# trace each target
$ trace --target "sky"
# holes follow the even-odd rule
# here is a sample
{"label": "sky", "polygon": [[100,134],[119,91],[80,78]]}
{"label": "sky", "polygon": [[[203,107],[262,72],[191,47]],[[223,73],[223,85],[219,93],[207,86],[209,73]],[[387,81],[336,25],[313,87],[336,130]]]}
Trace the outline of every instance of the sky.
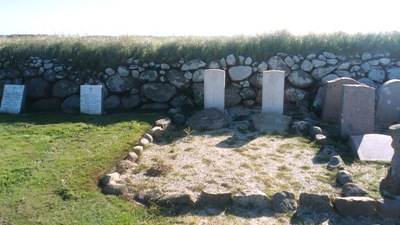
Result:
{"label": "sky", "polygon": [[112,36],[129,35],[162,36],[182,36],[186,35],[201,36],[217,36],[256,35],[285,29],[294,34],[345,32],[352,34],[356,33],[383,32],[400,31],[400,24],[398,16],[400,8],[396,0],[330,0],[223,0],[89,0],[0,0],[0,35],[21,34],[76,35],[82,36],[91,35],[108,35]]}

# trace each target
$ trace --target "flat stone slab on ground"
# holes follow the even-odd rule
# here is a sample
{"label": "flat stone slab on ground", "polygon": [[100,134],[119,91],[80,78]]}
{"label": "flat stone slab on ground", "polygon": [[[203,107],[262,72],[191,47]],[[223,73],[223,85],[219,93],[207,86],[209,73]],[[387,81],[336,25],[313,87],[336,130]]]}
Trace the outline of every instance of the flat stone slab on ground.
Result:
{"label": "flat stone slab on ground", "polygon": [[365,161],[383,161],[390,162],[394,154],[394,150],[391,145],[392,141],[391,137],[387,135],[377,134],[368,134],[364,135],[350,136],[350,140],[349,143],[351,150],[353,154],[357,155],[360,160]]}
{"label": "flat stone slab on ground", "polygon": [[268,134],[278,133],[279,134],[283,134],[287,131],[292,120],[290,116],[281,115],[273,114],[257,114],[253,116],[253,124],[256,130],[260,132],[264,132]]}

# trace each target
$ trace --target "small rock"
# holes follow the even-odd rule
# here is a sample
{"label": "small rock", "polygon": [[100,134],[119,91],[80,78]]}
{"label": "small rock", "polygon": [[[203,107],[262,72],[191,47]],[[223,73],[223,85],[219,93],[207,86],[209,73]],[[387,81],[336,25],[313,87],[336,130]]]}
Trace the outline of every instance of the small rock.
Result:
{"label": "small rock", "polygon": [[308,60],[304,60],[302,64],[301,63],[301,68],[303,71],[310,72],[313,68],[313,64]]}
{"label": "small rock", "polygon": [[311,136],[314,137],[318,134],[323,134],[323,132],[321,128],[317,126],[313,126],[309,129],[311,130],[309,131]]}
{"label": "small rock", "polygon": [[164,194],[162,190],[158,188],[154,188],[156,189],[153,189],[141,191],[134,197],[137,201],[144,203],[154,202],[161,198]]}
{"label": "small rock", "polygon": [[329,161],[327,167],[328,171],[329,170],[339,169],[340,170],[344,168],[344,163],[340,156],[338,155],[334,156],[332,156]]}
{"label": "small rock", "polygon": [[236,65],[236,59],[234,55],[232,54],[231,54],[226,57],[226,61],[227,65],[232,66]]}
{"label": "small rock", "polygon": [[334,212],[329,195],[321,194],[316,194],[302,193],[300,194],[299,203],[299,210],[307,212],[328,213]]}
{"label": "small rock", "polygon": [[259,209],[264,208],[271,208],[271,201],[269,197],[264,193],[258,190],[243,190],[245,191],[241,191],[237,194],[232,197],[234,206],[240,207],[251,208],[255,208]]}
{"label": "small rock", "polygon": [[372,59],[372,54],[368,52],[363,52],[361,56],[361,59],[364,61]]}
{"label": "small rock", "polygon": [[143,154],[144,150],[144,148],[143,147],[138,145],[139,146],[136,146],[132,149],[134,153],[135,152],[138,156],[141,156]]}
{"label": "small rock", "polygon": [[117,70],[120,75],[123,76],[128,76],[129,74],[129,70],[124,66],[119,66]]}
{"label": "small rock", "polygon": [[341,215],[346,216],[364,216],[371,217],[376,215],[377,211],[377,205],[375,200],[371,198],[365,197],[350,197],[344,198],[340,197],[336,197],[335,200],[335,207]]}
{"label": "small rock", "polygon": [[113,172],[115,173],[111,173],[104,176],[101,180],[101,184],[104,186],[105,186],[111,181],[118,181],[120,178],[120,174],[117,172]]}
{"label": "small rock", "polygon": [[150,141],[145,138],[144,138],[140,139],[140,140],[139,144],[145,148],[150,142],[148,142]]}
{"label": "small rock", "polygon": [[172,120],[175,124],[180,126],[184,125],[186,121],[186,117],[182,114],[178,113],[178,114],[173,115]]}
{"label": "small rock", "polygon": [[336,176],[336,181],[338,184],[339,185],[345,185],[347,183],[352,183],[353,181],[351,173],[348,173],[350,172],[344,170],[340,170],[340,172],[339,170]]}
{"label": "small rock", "polygon": [[116,171],[121,174],[122,174],[128,170],[134,167],[135,167],[136,164],[128,160],[123,160],[119,162],[116,166]]}
{"label": "small rock", "polygon": [[158,126],[156,126],[152,128],[149,132],[150,135],[156,140],[157,140],[163,137],[163,136],[165,132],[165,131],[162,127]]}
{"label": "small rock", "polygon": [[344,184],[342,189],[341,196],[343,197],[360,196],[366,196],[367,194],[367,193],[363,188],[358,185],[354,183],[348,183]]}
{"label": "small rock", "polygon": [[181,68],[182,71],[195,70],[202,68],[206,66],[206,63],[200,60],[193,60],[189,61],[183,64]]}
{"label": "small rock", "polygon": [[138,156],[135,152],[129,152],[127,156],[126,155],[125,160],[128,160],[134,163],[136,163],[139,157]]}
{"label": "small rock", "polygon": [[329,59],[335,59],[336,57],[336,55],[332,53],[328,52],[323,52],[323,56],[324,56]]}
{"label": "small rock", "polygon": [[213,190],[203,190],[200,195],[197,202],[197,205],[204,206],[209,206],[219,208],[225,208],[229,206],[232,202],[232,194],[229,192],[224,192]]}
{"label": "small rock", "polygon": [[326,144],[327,142],[327,137],[325,135],[321,134],[316,134],[315,137],[315,141],[320,144]]}
{"label": "small rock", "polygon": [[104,187],[102,191],[104,194],[117,195],[122,195],[126,193],[127,193],[127,186],[123,184],[119,184],[112,181],[113,182],[110,182]]}
{"label": "small rock", "polygon": [[153,137],[149,134],[147,132],[144,136],[144,138],[148,140],[150,144],[151,143],[153,142]]}
{"label": "small rock", "polygon": [[170,126],[172,121],[171,120],[169,117],[164,117],[164,118],[156,120],[155,122],[155,126],[157,126],[163,128],[165,130],[167,130]]}
{"label": "small rock", "polygon": [[115,70],[111,68],[107,68],[105,71],[106,74],[110,76],[114,75],[115,74]]}
{"label": "small rock", "polygon": [[167,194],[166,194],[157,200],[157,204],[165,205],[180,206],[194,206],[196,202],[196,198],[193,194],[183,193],[169,193]]}
{"label": "small rock", "polygon": [[294,194],[284,191],[283,192],[279,192],[273,195],[272,200],[272,204],[273,208],[276,213],[285,213],[295,211],[297,207],[297,202]]}
{"label": "small rock", "polygon": [[309,134],[310,124],[308,122],[304,121],[295,121],[292,126],[293,129],[295,130],[296,134],[303,135],[307,135]]}

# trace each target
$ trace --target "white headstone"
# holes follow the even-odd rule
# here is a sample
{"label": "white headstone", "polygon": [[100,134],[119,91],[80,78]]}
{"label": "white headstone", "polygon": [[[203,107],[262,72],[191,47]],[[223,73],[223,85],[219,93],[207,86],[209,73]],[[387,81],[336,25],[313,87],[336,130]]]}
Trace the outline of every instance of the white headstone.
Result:
{"label": "white headstone", "polygon": [[284,86],[285,72],[277,70],[272,70],[268,71],[263,72],[262,107],[262,113],[278,114],[281,115],[283,114],[284,92]]}
{"label": "white headstone", "polygon": [[18,114],[21,112],[21,108],[23,104],[25,95],[25,85],[10,85],[6,84],[4,87],[3,95],[0,110],[0,112],[5,113],[14,114]]}
{"label": "white headstone", "polygon": [[225,71],[223,70],[214,69],[210,69],[208,70],[204,70],[204,108],[216,108],[220,110],[220,111],[224,111],[225,105],[224,106],[225,98]]}
{"label": "white headstone", "polygon": [[102,113],[102,85],[81,85],[80,88],[80,109],[81,113],[93,115],[101,115]]}

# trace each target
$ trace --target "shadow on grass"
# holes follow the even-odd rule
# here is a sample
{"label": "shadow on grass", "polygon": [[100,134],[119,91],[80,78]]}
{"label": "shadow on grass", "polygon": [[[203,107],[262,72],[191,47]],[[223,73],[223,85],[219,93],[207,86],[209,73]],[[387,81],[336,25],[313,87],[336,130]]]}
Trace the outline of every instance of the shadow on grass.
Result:
{"label": "shadow on grass", "polygon": [[50,112],[30,113],[14,115],[6,114],[0,114],[0,119],[1,123],[23,123],[39,125],[55,124],[66,123],[66,122],[73,123],[77,123],[81,122],[95,125],[100,126],[104,126],[116,123],[134,120],[140,122],[152,123],[157,119],[165,117],[166,113],[164,112],[135,111],[131,112],[124,111],[112,113],[104,115],[97,115],[75,114],[65,114],[59,110],[55,112]]}

